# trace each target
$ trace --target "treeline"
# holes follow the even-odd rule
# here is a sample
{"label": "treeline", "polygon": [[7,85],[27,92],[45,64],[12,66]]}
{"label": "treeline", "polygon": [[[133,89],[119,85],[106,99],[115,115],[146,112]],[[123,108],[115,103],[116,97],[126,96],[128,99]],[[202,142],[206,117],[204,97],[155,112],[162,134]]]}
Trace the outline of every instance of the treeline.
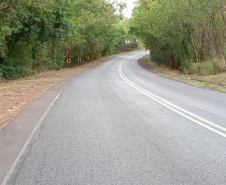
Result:
{"label": "treeline", "polygon": [[[121,3],[111,3],[106,0],[17,0],[0,0],[0,79],[11,79],[18,78],[49,69],[55,69],[64,66],[67,58],[72,58],[72,65],[78,65],[79,62],[77,58],[85,59],[88,56],[95,55],[95,56],[110,54],[119,52],[122,50],[126,51],[138,46],[135,38],[126,36],[128,35],[124,26],[121,22],[123,18],[121,13],[125,5]],[[120,14],[115,14],[116,10]]]}
{"label": "treeline", "polygon": [[172,68],[182,70],[184,73],[191,74],[195,73],[204,74],[220,72],[225,70],[226,52],[226,1],[224,0],[138,0],[137,6],[133,12],[133,18],[131,21],[132,25],[130,31],[141,37],[145,44],[151,51],[152,60],[158,64],[164,64],[169,66]]}

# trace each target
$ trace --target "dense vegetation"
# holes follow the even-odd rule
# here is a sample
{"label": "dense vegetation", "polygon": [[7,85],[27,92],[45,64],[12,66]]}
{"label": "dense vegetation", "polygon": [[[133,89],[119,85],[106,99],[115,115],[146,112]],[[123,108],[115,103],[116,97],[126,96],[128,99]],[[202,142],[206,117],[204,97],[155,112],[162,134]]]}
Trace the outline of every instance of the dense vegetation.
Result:
{"label": "dense vegetation", "polygon": [[[136,39],[131,36],[127,36],[126,29],[123,23],[121,22],[123,18],[121,13],[125,5],[121,3],[111,3],[106,0],[17,0],[0,0],[0,79],[12,79],[30,75],[43,70],[60,68],[64,66],[67,58],[71,58],[72,65],[78,65],[78,58],[82,57],[82,61],[94,57],[99,57],[100,53],[103,55],[117,53],[123,50],[130,50],[131,47],[137,47]],[[116,10],[120,13],[115,14]]]}
{"label": "dense vegetation", "polygon": [[138,0],[137,5],[133,12],[133,17],[129,20],[123,20],[122,11],[125,7],[124,3],[119,3],[106,0],[0,0],[0,79],[11,79],[18,78],[49,69],[54,69],[66,66],[66,60],[70,57],[72,62],[71,66],[81,64],[78,58],[82,57],[82,63],[86,60],[102,56],[132,49],[138,47],[138,41],[136,37],[143,41],[146,47],[151,50],[151,56],[153,61],[160,65],[164,64],[188,74],[194,73],[205,74],[220,72],[225,71],[226,51],[226,0]]}
{"label": "dense vegetation", "polygon": [[225,70],[226,50],[226,19],[225,15],[226,9],[226,0],[138,0],[137,6],[133,12],[133,17],[131,21],[132,25],[130,31],[141,37],[145,44],[151,51],[152,60],[158,64],[164,64],[176,69],[180,69],[185,73],[196,73],[205,74],[219,72]]}

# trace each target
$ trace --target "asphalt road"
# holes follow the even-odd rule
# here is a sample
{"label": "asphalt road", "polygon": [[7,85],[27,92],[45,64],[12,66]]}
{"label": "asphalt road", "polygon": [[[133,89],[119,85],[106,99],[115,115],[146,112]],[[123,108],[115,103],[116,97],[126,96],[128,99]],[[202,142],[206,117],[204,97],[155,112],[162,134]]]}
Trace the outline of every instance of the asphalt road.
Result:
{"label": "asphalt road", "polygon": [[[36,110],[32,112],[33,116],[30,120],[34,122],[32,127],[22,135],[16,135],[14,122],[0,133],[0,160],[1,164],[0,171],[0,179],[3,184],[33,185],[37,184],[46,185],[66,184],[87,185],[180,185],[184,184],[189,185],[226,185],[226,95],[194,87],[162,78],[142,69],[137,63],[137,59],[143,56],[145,52],[136,52],[113,59],[69,81],[57,87],[57,90],[39,99],[46,108],[36,108],[28,108],[24,114],[29,115],[29,111]],[[14,134],[17,139],[10,141],[10,148],[7,139]],[[28,118],[23,120],[17,124],[29,124]],[[39,114],[35,120],[35,113]],[[15,153],[15,146],[18,146]]]}

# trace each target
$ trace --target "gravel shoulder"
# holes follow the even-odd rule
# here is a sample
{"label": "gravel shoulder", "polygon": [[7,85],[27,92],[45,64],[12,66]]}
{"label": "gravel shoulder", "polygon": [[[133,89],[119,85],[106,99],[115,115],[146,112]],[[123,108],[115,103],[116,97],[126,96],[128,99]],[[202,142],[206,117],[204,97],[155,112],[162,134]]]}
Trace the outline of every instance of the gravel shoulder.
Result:
{"label": "gravel shoulder", "polygon": [[20,79],[0,82],[0,131],[6,127],[14,118],[30,104],[51,88],[56,85],[65,80],[73,76],[78,75],[90,69],[94,68],[103,63],[107,61],[120,55],[124,55],[125,53],[116,55],[102,58],[98,60],[91,62],[85,64],[80,66],[71,68],[56,70],[52,70],[40,73],[36,75],[27,77]]}
{"label": "gravel shoulder", "polygon": [[159,66],[152,62],[149,56],[146,56],[138,60],[138,64],[143,68],[149,71],[165,78],[166,78],[181,82],[197,87],[203,88],[220,92],[226,93],[226,72],[217,74],[215,75],[205,75],[207,76],[201,75],[185,75],[180,72],[181,71],[170,69],[169,67],[163,66]]}

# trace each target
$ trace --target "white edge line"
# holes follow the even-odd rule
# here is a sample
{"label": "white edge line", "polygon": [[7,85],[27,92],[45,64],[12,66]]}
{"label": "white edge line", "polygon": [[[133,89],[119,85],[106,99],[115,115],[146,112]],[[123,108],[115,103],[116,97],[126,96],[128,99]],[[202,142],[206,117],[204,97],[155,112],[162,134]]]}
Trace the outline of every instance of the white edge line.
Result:
{"label": "white edge line", "polygon": [[[40,119],[39,121],[33,130],[31,134],[27,140],[19,154],[13,164],[9,171],[5,177],[2,183],[0,184],[3,185],[7,185],[8,181],[9,181],[11,176],[13,173],[15,168],[19,162],[21,158],[25,152],[28,146],[33,138],[35,134],[38,130],[41,125],[43,120],[49,111],[61,94],[67,87],[67,86],[75,80],[78,76],[77,76],[74,78],[67,84],[66,85],[58,94],[51,104]],[[136,55],[134,56],[139,56],[137,55]],[[141,55],[140,53],[139,55]]]}
{"label": "white edge line", "polygon": [[226,128],[222,127],[207,120],[192,113],[175,105],[171,103],[166,100],[165,100],[154,94],[138,86],[126,78],[122,71],[122,62],[119,67],[119,71],[120,70],[123,77],[124,78],[131,84],[138,88],[139,89],[151,95],[151,96],[155,96],[154,97],[159,99],[165,103],[166,104],[170,105],[175,108],[181,110],[181,111],[186,113],[194,117],[207,123],[222,130],[226,131]]}
{"label": "white edge line", "polygon": [[61,94],[67,87],[68,85],[74,81],[77,77],[77,76],[74,78],[67,84],[66,85],[57,95],[56,97],[48,108],[40,119],[39,121],[33,130],[23,147],[16,159],[9,171],[5,177],[1,185],[7,185],[8,182],[14,171],[14,170],[18,164],[21,158],[25,152],[28,146],[33,138],[35,134],[38,130],[41,125],[43,120],[49,111]]}
{"label": "white edge line", "polygon": [[[197,89],[204,91],[206,91],[217,94],[224,95],[225,95],[225,92],[218,91],[214,91],[209,89],[207,89],[200,87],[193,86],[193,85],[188,83],[188,84],[183,82],[172,79],[169,79],[163,76],[158,75],[153,73],[149,71],[144,68],[142,68],[138,63],[139,68],[148,72],[149,72],[153,75],[157,77],[162,78],[168,81],[180,84],[184,86],[188,86],[192,88]],[[147,56],[149,55],[145,55],[143,56]]]}
{"label": "white edge line", "polygon": [[[220,126],[202,118],[181,108],[159,97],[136,85],[126,78],[122,71],[122,65],[125,60],[129,58],[130,57],[128,57],[121,62],[119,66],[118,71],[122,79],[128,84],[135,89],[149,97],[166,107],[181,115],[194,122],[216,133],[226,138],[226,134],[225,134],[214,129],[192,118],[177,110],[169,106],[170,105],[176,108],[201,120],[223,130],[226,130],[226,129]],[[164,103],[155,98],[158,98],[163,101],[166,103]],[[165,104],[168,103],[169,105]],[[153,97],[154,96],[156,97]]]}

